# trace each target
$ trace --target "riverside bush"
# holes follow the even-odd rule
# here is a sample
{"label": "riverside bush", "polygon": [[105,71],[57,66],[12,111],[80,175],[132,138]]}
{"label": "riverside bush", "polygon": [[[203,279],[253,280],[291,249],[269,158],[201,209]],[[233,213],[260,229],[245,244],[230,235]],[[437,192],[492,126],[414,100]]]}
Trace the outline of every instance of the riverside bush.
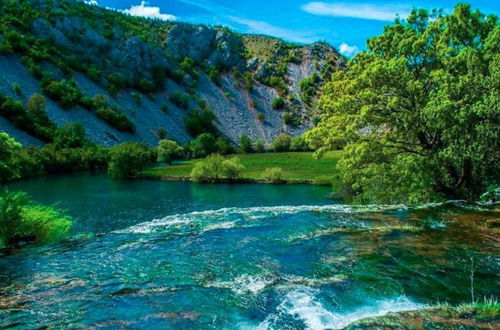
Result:
{"label": "riverside bush", "polygon": [[275,138],[272,143],[272,147],[273,151],[278,152],[285,152],[290,151],[290,150],[292,139],[289,135],[283,134],[281,134]]}
{"label": "riverside bush", "polygon": [[23,241],[31,241],[39,243],[47,243],[58,239],[68,232],[71,226],[72,222],[71,218],[65,214],[65,212],[59,209],[34,203],[25,192],[10,192],[4,189],[0,194],[0,247],[4,247],[17,244]]}
{"label": "riverside bush", "polygon": [[176,141],[163,139],[159,141],[159,144],[157,148],[157,161],[166,163],[170,165],[175,158],[180,156],[181,153],[183,149],[178,144]]}
{"label": "riverside bush", "polygon": [[278,167],[274,167],[272,168],[267,168],[263,174],[263,179],[272,183],[280,183],[284,182],[283,177],[284,174],[282,168]]}
{"label": "riverside bush", "polygon": [[190,177],[194,181],[202,183],[213,183],[223,179],[233,180],[239,178],[242,172],[245,168],[240,162],[238,157],[227,159],[217,153],[209,156],[205,159],[195,164],[194,168],[191,172]]}
{"label": "riverside bush", "polygon": [[124,178],[137,176],[144,168],[147,165],[155,161],[155,154],[153,150],[145,144],[134,142],[125,142],[110,149],[110,158],[108,166],[108,173],[115,178]]}

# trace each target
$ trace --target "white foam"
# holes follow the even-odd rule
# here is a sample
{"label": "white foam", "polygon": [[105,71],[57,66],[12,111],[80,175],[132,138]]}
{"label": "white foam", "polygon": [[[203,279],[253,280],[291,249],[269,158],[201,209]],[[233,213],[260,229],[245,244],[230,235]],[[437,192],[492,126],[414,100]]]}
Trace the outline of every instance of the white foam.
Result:
{"label": "white foam", "polygon": [[369,212],[399,209],[406,209],[405,205],[380,205],[354,206],[339,204],[334,204],[330,205],[312,205],[290,206],[255,207],[243,208],[224,208],[216,210],[200,211],[183,214],[170,215],[163,218],[138,224],[116,233],[125,233],[144,234],[158,232],[176,225],[185,225],[195,221],[217,222],[222,218],[233,216],[237,216],[242,217],[247,220],[254,220],[281,215],[294,214],[302,212],[317,212],[346,213]]}
{"label": "white foam", "polygon": [[390,312],[397,312],[420,309],[426,307],[426,305],[418,304],[403,296],[397,298],[377,301],[369,305],[360,307],[354,310],[348,311],[331,311],[326,309],[316,298],[317,291],[303,286],[286,294],[283,301],[278,307],[276,313],[270,315],[260,324],[255,328],[260,329],[276,329],[280,328],[278,321],[283,314],[287,314],[302,321],[307,329],[341,329],[358,320],[370,317],[382,316]]}
{"label": "white foam", "polygon": [[226,288],[231,290],[235,293],[239,295],[243,295],[248,294],[256,295],[270,285],[273,284],[275,279],[269,276],[259,275],[242,275],[238,277],[231,281],[223,281],[210,283],[205,286],[209,287]]}

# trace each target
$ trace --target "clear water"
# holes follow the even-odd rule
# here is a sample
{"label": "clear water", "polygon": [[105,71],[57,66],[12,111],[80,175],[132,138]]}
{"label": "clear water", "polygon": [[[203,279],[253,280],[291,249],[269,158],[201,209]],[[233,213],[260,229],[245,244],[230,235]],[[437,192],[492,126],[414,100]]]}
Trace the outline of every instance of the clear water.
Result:
{"label": "clear water", "polygon": [[500,297],[498,234],[485,227],[485,220],[499,218],[500,211],[494,208],[484,209],[451,203],[446,205],[415,209],[400,207],[349,207],[327,199],[329,191],[326,187],[282,185],[210,185],[149,181],[113,181],[104,176],[82,175],[43,178],[12,184],[10,188],[28,191],[37,201],[51,204],[57,201],[76,219],[71,238],[48,246],[32,246],[0,253],[0,327],[29,328],[52,327],[152,328],[303,329],[341,328],[360,318],[396,311],[420,308],[438,302],[457,303],[470,300],[471,259],[474,261],[474,295]]}

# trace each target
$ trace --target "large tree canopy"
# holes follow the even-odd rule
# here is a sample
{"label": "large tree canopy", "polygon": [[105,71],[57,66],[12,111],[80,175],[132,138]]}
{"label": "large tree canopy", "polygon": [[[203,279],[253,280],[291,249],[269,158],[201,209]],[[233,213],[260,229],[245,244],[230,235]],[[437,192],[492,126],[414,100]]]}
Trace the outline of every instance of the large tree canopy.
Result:
{"label": "large tree canopy", "polygon": [[346,70],[334,74],[318,104],[322,113],[322,120],[317,127],[305,134],[307,141],[320,152],[341,147],[346,151],[339,165],[345,183],[357,202],[414,203],[445,198],[474,198],[490,185],[499,183],[500,163],[500,109],[500,29],[495,15],[486,16],[464,4],[459,4],[451,15],[444,16],[438,11],[414,10],[406,20],[396,20],[392,25],[385,27],[383,34],[368,41],[368,49],[351,60]]}

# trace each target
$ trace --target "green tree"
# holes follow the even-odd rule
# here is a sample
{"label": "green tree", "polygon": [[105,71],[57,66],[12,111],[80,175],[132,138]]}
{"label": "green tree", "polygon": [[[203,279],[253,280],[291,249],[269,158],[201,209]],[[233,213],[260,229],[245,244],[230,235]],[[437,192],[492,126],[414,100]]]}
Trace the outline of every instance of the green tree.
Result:
{"label": "green tree", "polygon": [[205,159],[196,163],[190,175],[191,179],[197,182],[204,183],[213,183],[223,179],[233,180],[239,178],[242,172],[245,168],[240,162],[238,157],[227,159],[218,154],[212,154]]}
{"label": "green tree", "polygon": [[205,133],[200,135],[195,139],[190,142],[187,147],[191,156],[191,157],[198,158],[204,157],[213,153],[217,151],[216,144],[216,139],[211,133]]}
{"label": "green tree", "polygon": [[272,149],[276,152],[285,152],[290,151],[290,150],[292,139],[289,135],[283,134],[281,134],[275,138],[272,143]]}
{"label": "green tree", "polygon": [[180,155],[183,149],[179,145],[176,141],[171,140],[167,140],[163,139],[165,140],[160,140],[157,149],[157,161],[166,163],[170,165],[174,159]]}
{"label": "green tree", "polygon": [[87,141],[85,133],[85,129],[81,123],[72,122],[64,125],[56,130],[54,137],[53,144],[57,149],[68,148],[81,148],[87,145]]}
{"label": "green tree", "polygon": [[154,161],[155,153],[145,144],[134,142],[125,142],[110,149],[110,158],[108,167],[108,171],[111,176],[115,178],[124,178],[137,176],[144,168],[147,165]]}
{"label": "green tree", "polygon": [[266,150],[265,143],[263,139],[257,139],[255,143],[255,148],[256,152],[261,153],[265,152]]}
{"label": "green tree", "polygon": [[243,153],[250,153],[254,152],[254,144],[251,138],[248,136],[244,134],[242,135],[241,135],[239,140],[240,150]]}
{"label": "green tree", "polygon": [[12,138],[6,133],[0,131],[0,182],[6,181],[15,177],[19,176],[18,170],[13,165],[13,161],[15,154],[21,150],[22,146],[16,140]]}
{"label": "green tree", "polygon": [[368,41],[368,49],[358,54],[348,65],[348,69],[337,72],[326,86],[319,103],[324,118],[316,128],[306,134],[307,143],[318,149],[318,153],[344,146],[343,159],[338,163],[344,180],[357,202],[414,203],[441,198],[475,198],[491,184],[499,184],[500,164],[500,138],[499,134],[500,114],[500,28],[494,15],[486,16],[464,4],[459,4],[451,15],[445,16],[436,11],[414,10],[405,21],[397,19],[392,25],[385,27],[383,34]]}

